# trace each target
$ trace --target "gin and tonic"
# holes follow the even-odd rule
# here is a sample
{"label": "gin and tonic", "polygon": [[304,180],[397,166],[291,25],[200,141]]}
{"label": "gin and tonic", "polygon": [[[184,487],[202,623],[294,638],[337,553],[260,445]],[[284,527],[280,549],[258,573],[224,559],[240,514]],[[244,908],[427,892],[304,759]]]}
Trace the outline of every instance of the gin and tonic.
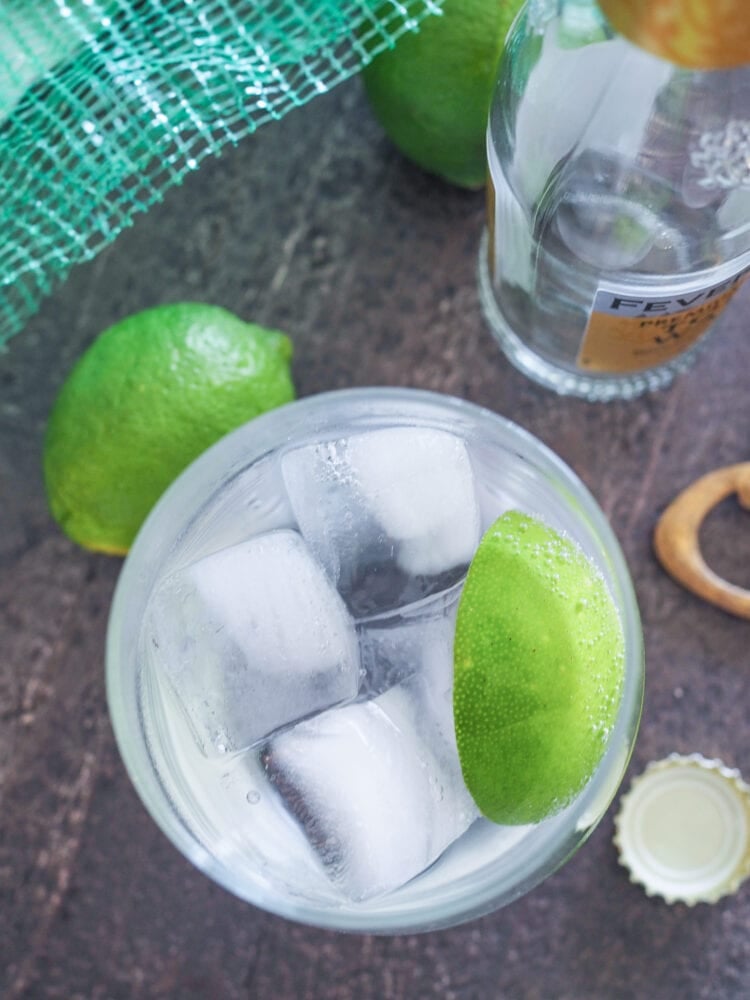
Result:
{"label": "gin and tonic", "polygon": [[[576,476],[537,439],[494,413],[460,400],[416,390],[362,388],[302,399],[256,419],[213,446],[172,485],[149,517],[126,561],[113,603],[108,640],[108,696],[115,732],[126,766],[144,803],[167,836],[200,869],[241,898],[288,918],[335,929],[388,933],[447,927],[513,901],[552,872],[585,840],[605,811],[622,778],[637,729],[643,686],[643,647],[636,601],[621,550],[600,509]],[[464,782],[456,744],[452,701],[454,633],[465,576],[484,531],[511,508],[539,518],[579,546],[606,583],[622,625],[625,671],[619,706],[597,769],[574,800],[542,822],[505,825],[483,818]]]}

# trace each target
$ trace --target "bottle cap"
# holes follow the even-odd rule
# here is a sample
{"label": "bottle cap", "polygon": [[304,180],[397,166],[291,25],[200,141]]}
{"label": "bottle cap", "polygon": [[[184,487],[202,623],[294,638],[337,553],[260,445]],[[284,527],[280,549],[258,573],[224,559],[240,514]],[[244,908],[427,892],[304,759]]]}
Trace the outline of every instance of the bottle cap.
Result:
{"label": "bottle cap", "polygon": [[631,881],[641,884],[649,896],[660,895],[667,903],[682,902],[692,905],[699,902],[713,902],[735,891],[750,873],[750,786],[743,781],[739,771],[726,767],[720,760],[709,760],[698,754],[684,756],[673,754],[663,760],[651,763],[632,785],[621,801],[620,811],[615,820],[615,840],[621,863],[630,870]]}

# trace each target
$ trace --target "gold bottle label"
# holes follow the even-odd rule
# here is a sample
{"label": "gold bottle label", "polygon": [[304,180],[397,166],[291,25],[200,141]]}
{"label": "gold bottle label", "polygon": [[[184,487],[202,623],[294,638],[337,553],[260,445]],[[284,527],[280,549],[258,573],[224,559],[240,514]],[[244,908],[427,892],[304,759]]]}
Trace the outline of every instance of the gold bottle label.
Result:
{"label": "gold bottle label", "polygon": [[669,296],[619,289],[604,285],[599,286],[577,358],[577,366],[585,371],[604,373],[624,373],[640,371],[669,362],[694,344],[717,318],[750,273],[749,265],[733,277],[701,290]]}
{"label": "gold bottle label", "polygon": [[723,69],[750,64],[750,0],[598,0],[601,9],[614,29],[620,34],[641,48],[673,63],[696,69]]}

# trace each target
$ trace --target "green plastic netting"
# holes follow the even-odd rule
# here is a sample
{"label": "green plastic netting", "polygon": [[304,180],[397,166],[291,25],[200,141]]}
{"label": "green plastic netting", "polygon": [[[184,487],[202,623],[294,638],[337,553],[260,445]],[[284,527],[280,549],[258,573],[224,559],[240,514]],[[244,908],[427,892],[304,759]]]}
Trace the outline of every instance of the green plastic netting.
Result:
{"label": "green plastic netting", "polygon": [[0,217],[3,229],[0,250],[0,348],[18,331],[74,264],[90,258],[203,160],[352,75],[406,31],[415,31],[423,17],[439,12],[443,0],[109,0],[0,0]]}

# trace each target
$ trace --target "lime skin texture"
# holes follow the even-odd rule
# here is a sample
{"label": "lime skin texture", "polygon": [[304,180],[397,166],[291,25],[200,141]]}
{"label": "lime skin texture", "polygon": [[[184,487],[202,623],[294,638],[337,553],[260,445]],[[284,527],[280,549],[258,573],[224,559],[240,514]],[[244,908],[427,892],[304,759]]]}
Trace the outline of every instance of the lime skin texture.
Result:
{"label": "lime skin texture", "polygon": [[512,825],[537,823],[568,805],[587,783],[602,758],[621,701],[624,675],[624,639],[621,621],[604,579],[576,544],[541,521],[516,511],[507,511],[486,531],[468,571],[458,610],[454,647],[454,715],[458,750],[465,782],[483,815],[498,823]]}
{"label": "lime skin texture", "polygon": [[141,524],[164,490],[199,454],[225,434],[258,415],[295,398],[290,369],[293,345],[285,334],[248,323],[221,307],[196,303],[177,303],[158,306],[129,316],[101,333],[83,354],[65,380],[51,411],[45,434],[43,463],[46,494],[53,517],[69,537],[86,548],[113,554],[126,554]]}
{"label": "lime skin texture", "polygon": [[499,61],[506,34],[521,4],[521,0],[444,0],[440,13],[422,20],[418,32],[404,35],[395,46],[376,57],[362,72],[364,88],[373,112],[391,141],[406,157],[427,171],[459,187],[477,189],[485,185],[487,170],[485,140],[489,108]]}

